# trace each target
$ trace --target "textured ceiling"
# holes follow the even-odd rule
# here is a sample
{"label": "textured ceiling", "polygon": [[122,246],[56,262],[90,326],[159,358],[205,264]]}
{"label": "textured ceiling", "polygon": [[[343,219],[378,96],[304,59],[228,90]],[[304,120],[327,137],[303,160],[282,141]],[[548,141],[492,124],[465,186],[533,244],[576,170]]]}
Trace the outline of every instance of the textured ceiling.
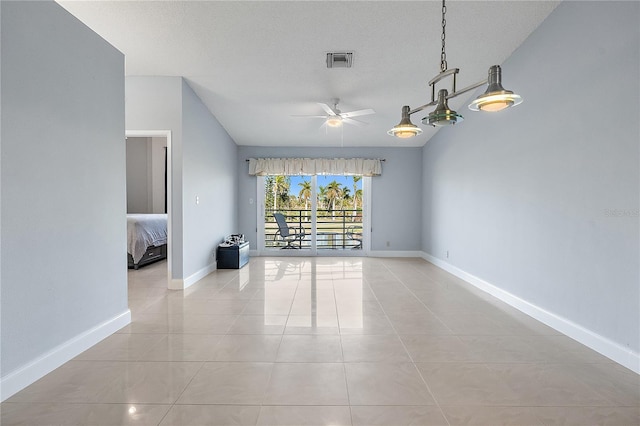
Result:
{"label": "textured ceiling", "polygon": [[[126,55],[126,75],[183,76],[238,145],[279,146],[422,146],[436,131],[419,123],[424,114],[413,114],[412,121],[426,130],[421,136],[406,140],[391,137],[385,132],[399,122],[402,105],[419,106],[431,100],[427,82],[439,72],[441,19],[441,3],[432,1],[257,1],[58,1],[61,5]],[[451,1],[447,2],[446,50],[449,68],[459,67],[458,87],[464,87],[485,78],[489,66],[502,63],[551,12],[559,2],[531,1]],[[290,117],[302,114],[317,115],[323,113],[317,102],[330,103],[331,98],[341,98],[339,108],[344,112],[372,107],[377,114],[360,117],[369,126],[321,129],[322,119]],[[353,67],[349,69],[326,69],[326,53],[332,51],[354,51]],[[461,96],[448,103],[464,115],[473,113],[466,108],[467,100]],[[503,69],[503,81],[508,89],[508,69]]]}

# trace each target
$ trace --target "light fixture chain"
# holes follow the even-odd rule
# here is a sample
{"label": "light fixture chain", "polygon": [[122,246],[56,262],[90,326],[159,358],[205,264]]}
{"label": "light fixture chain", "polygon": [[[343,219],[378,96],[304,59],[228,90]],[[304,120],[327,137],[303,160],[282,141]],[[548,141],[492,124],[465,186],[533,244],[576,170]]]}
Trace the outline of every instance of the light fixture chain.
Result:
{"label": "light fixture chain", "polygon": [[445,47],[445,42],[446,34],[445,30],[446,26],[446,18],[445,20],[446,9],[445,0],[443,0],[442,5],[442,32],[441,39],[442,43],[441,58],[441,62],[440,66],[441,68],[441,72],[447,71],[447,65]]}

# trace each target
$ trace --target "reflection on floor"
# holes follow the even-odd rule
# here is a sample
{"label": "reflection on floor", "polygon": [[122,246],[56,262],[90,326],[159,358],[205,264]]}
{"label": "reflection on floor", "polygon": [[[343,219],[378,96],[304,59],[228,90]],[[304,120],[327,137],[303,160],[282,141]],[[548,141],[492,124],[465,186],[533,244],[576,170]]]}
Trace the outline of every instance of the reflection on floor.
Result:
{"label": "reflection on floor", "polygon": [[254,258],[244,269],[216,271],[183,292],[166,290],[166,262],[158,263],[137,271],[129,270],[129,298],[134,322],[1,404],[3,425],[123,425],[127,424],[178,425],[215,424],[226,425],[351,425],[508,425],[639,425],[639,376],[485,294],[421,259],[329,258]]}

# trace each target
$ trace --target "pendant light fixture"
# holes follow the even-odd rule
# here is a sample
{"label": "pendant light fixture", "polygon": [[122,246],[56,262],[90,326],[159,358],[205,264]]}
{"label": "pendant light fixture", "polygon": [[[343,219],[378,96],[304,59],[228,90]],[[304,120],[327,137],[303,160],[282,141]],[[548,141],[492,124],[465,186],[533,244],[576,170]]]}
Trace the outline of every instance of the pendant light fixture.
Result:
{"label": "pendant light fixture", "polygon": [[399,124],[395,126],[390,130],[388,132],[389,135],[395,136],[401,138],[407,138],[415,136],[421,134],[422,130],[415,125],[411,123],[409,115],[410,106],[404,106],[402,110],[402,118]]}
{"label": "pendant light fixture", "polygon": [[438,101],[435,110],[426,117],[421,120],[423,124],[435,126],[441,126],[454,125],[458,122],[463,121],[463,116],[454,111],[449,109],[447,102],[447,96],[448,92],[445,88],[438,91]]}
{"label": "pendant light fixture", "polygon": [[[519,104],[523,101],[520,96],[502,87],[501,80],[501,67],[497,65],[490,66],[487,79],[456,91],[456,80],[459,68],[448,69],[447,64],[445,47],[446,33],[446,7],[445,0],[442,0],[442,23],[440,69],[440,73],[428,83],[431,88],[431,102],[414,109],[403,105],[401,122],[388,131],[389,135],[404,138],[412,137],[421,134],[422,130],[411,123],[410,115],[435,105],[436,109],[421,120],[423,124],[442,127],[455,124],[464,120],[463,116],[452,110],[448,106],[447,100],[480,87],[486,84],[488,86],[485,92],[473,101],[469,106],[470,110],[494,112]],[[452,76],[452,88],[451,93],[445,89],[439,89],[437,100],[435,96],[437,83],[448,76]]]}
{"label": "pendant light fixture", "polygon": [[497,65],[493,65],[489,70],[487,91],[479,96],[469,105],[469,109],[476,111],[482,110],[483,111],[496,112],[512,106],[518,105],[522,102],[522,98],[511,91],[503,89],[501,82],[501,68]]}

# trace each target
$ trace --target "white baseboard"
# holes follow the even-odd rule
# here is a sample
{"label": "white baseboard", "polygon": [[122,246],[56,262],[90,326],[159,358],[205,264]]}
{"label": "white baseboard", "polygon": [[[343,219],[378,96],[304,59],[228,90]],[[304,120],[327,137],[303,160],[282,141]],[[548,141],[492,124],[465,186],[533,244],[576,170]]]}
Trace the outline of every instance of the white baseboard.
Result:
{"label": "white baseboard", "polygon": [[73,358],[125,326],[131,322],[131,312],[128,310],[84,332],[61,344],[46,353],[22,366],[8,374],[0,380],[0,400],[3,401],[36,381]]}
{"label": "white baseboard", "polygon": [[478,288],[552,328],[581,343],[640,375],[640,354],[630,349],[620,345],[569,320],[546,310],[516,296],[504,290],[425,252],[422,252],[422,258]]}
{"label": "white baseboard", "polygon": [[187,288],[217,269],[215,262],[201,269],[188,277],[183,279],[171,279],[169,282],[169,289],[174,290],[183,290]]}
{"label": "white baseboard", "polygon": [[396,257],[401,258],[399,257],[406,258],[422,258],[422,251],[403,251],[381,250],[371,250],[369,253],[369,257],[383,257],[392,258]]}

